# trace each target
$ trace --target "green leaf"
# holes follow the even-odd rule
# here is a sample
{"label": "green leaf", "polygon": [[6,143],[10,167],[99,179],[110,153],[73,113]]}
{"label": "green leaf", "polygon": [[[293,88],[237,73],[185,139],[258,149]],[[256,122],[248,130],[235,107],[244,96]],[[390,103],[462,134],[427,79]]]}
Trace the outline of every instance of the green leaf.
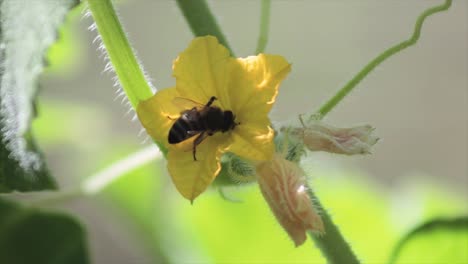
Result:
{"label": "green leaf", "polygon": [[37,79],[45,64],[44,59],[47,48],[55,41],[57,29],[69,10],[79,2],[75,0],[51,1],[30,1],[0,0],[0,192],[6,192],[14,190],[25,191],[55,188],[55,184],[49,173],[41,155],[35,145],[30,126],[32,120],[35,115],[34,99],[37,93]]}
{"label": "green leaf", "polygon": [[18,264],[41,263],[55,264],[64,263],[71,264],[75,263],[84,264],[89,263],[84,236],[84,232],[80,224],[74,219],[66,215],[55,213],[48,213],[33,209],[25,208],[8,201],[0,199],[0,263]]}
{"label": "green leaf", "polygon": [[455,218],[438,218],[427,221],[419,225],[402,237],[395,247],[388,263],[464,263],[468,263],[468,216]]}

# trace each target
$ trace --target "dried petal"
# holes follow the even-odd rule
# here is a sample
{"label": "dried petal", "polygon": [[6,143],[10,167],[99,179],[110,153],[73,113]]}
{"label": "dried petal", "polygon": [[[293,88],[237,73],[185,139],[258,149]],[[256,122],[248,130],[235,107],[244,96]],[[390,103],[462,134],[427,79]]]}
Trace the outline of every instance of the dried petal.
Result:
{"label": "dried petal", "polygon": [[285,159],[277,153],[272,160],[259,164],[257,168],[258,182],[262,193],[278,221],[294,242],[296,246],[302,245],[306,239],[306,231],[308,230],[320,233],[324,233],[324,228],[323,223],[319,215],[315,209],[307,193],[306,186],[306,179],[303,172],[296,164]]}
{"label": "dried petal", "polygon": [[349,128],[339,128],[328,125],[320,121],[315,120],[301,128],[296,128],[292,130],[292,133],[301,139],[309,150],[314,151],[324,151],[334,153],[350,155],[359,154],[369,154],[371,148],[379,139],[371,133],[375,130],[369,125],[360,126]]}

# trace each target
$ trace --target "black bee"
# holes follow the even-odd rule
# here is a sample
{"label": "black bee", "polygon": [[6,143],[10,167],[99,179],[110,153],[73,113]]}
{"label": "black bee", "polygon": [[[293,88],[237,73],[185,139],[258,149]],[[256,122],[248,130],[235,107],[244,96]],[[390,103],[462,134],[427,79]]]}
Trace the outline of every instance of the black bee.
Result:
{"label": "black bee", "polygon": [[226,132],[235,128],[239,123],[235,123],[235,117],[232,111],[228,110],[224,111],[215,106],[211,106],[216,99],[213,95],[205,105],[200,104],[189,99],[179,97],[175,98],[175,103],[188,102],[195,106],[191,109],[182,111],[180,117],[175,122],[169,131],[168,140],[169,144],[176,144],[198,135],[193,142],[193,158],[196,162],[196,148],[207,136],[211,136],[217,132]]}

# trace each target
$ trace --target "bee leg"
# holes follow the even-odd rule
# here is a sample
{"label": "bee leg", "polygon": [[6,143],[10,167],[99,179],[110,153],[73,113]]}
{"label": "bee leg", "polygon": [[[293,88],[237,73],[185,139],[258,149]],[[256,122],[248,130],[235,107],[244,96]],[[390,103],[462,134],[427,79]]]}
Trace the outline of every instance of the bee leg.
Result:
{"label": "bee leg", "polygon": [[196,161],[197,161],[196,156],[196,144],[194,141],[193,148],[193,160]]}
{"label": "bee leg", "polygon": [[196,156],[196,145],[194,142],[193,149],[193,160],[196,161],[197,161]]}
{"label": "bee leg", "polygon": [[198,145],[204,140],[206,136],[205,137],[205,132],[203,132],[199,134],[195,139],[193,143],[193,157],[194,161],[197,161],[196,156],[196,149],[197,145]]}
{"label": "bee leg", "polygon": [[217,99],[215,96],[212,96],[208,102],[205,106],[206,107],[207,107],[211,106],[213,102]]}

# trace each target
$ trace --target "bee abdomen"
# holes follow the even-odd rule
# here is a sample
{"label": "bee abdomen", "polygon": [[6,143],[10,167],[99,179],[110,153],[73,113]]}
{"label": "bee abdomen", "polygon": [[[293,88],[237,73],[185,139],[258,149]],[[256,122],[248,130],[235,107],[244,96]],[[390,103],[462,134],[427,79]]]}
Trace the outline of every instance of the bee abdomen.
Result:
{"label": "bee abdomen", "polygon": [[176,121],[172,127],[169,132],[168,141],[170,144],[174,144],[179,143],[195,135],[197,133],[193,133],[193,131],[199,131],[198,125],[194,122],[190,122],[184,118],[181,118]]}

